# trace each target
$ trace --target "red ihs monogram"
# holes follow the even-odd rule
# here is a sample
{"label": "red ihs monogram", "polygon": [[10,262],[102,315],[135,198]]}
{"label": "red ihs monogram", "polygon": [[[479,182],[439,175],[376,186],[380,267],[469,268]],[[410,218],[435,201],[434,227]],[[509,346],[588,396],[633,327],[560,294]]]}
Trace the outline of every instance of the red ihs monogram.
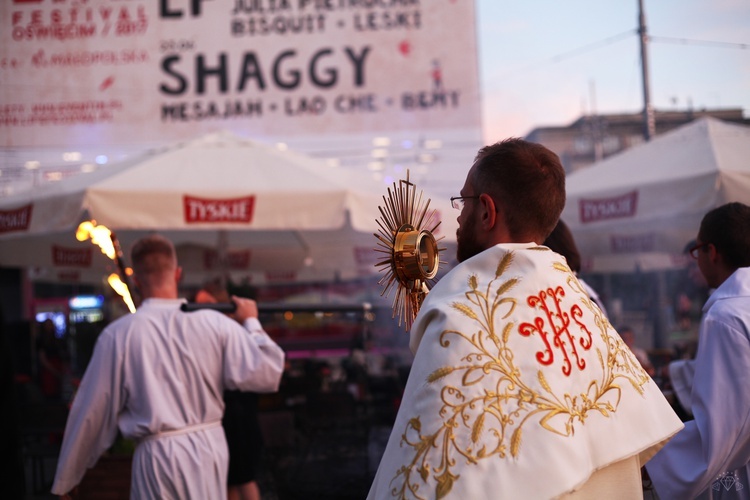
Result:
{"label": "red ihs monogram", "polygon": [[[586,366],[586,361],[579,356],[578,346],[584,350],[590,350],[592,343],[592,335],[583,323],[578,320],[582,315],[582,309],[576,304],[571,307],[569,312],[563,311],[561,305],[561,299],[565,294],[563,288],[559,286],[555,289],[551,288],[541,291],[536,295],[529,296],[527,300],[528,305],[534,308],[539,308],[544,311],[546,318],[537,316],[533,323],[522,323],[519,327],[519,334],[528,337],[535,333],[539,334],[545,346],[545,350],[537,352],[536,357],[537,361],[544,365],[551,365],[554,361],[553,347],[558,349],[563,355],[563,363],[562,370],[564,375],[569,376],[572,369],[571,357],[573,358],[577,367],[582,371]],[[570,332],[571,320],[575,322],[580,328],[582,335],[577,338]],[[549,338],[550,332],[547,327],[551,328],[552,344]]]}

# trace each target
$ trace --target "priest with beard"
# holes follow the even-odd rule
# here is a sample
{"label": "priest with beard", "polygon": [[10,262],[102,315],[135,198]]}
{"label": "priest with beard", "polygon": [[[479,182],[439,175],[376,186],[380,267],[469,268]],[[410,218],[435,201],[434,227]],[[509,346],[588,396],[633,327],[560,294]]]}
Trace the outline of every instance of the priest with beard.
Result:
{"label": "priest with beard", "polygon": [[480,149],[453,206],[458,210],[457,265],[439,281],[426,297],[409,333],[414,360],[392,432],[369,493],[368,499],[468,498],[642,498],[641,468],[683,425],[658,388],[587,293],[562,256],[541,245],[556,225],[565,203],[565,174],[557,155],[541,145],[513,138]]}

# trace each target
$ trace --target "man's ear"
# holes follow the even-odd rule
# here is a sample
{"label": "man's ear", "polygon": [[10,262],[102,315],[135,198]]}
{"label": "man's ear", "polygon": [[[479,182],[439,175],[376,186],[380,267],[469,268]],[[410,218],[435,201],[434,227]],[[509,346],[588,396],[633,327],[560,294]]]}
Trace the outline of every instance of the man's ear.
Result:
{"label": "man's ear", "polygon": [[179,265],[175,270],[175,281],[179,283],[180,282],[182,278],[183,270]]}
{"label": "man's ear", "polygon": [[479,197],[478,201],[479,201],[481,208],[481,224],[484,230],[489,230],[493,229],[497,222],[497,215],[498,217],[497,207],[491,196],[486,193],[482,193]]}
{"label": "man's ear", "polygon": [[719,252],[717,248],[712,243],[707,244],[708,258],[710,265],[713,269],[720,277],[719,283],[722,283],[737,269],[729,265],[728,265],[723,254]]}
{"label": "man's ear", "polygon": [[711,242],[706,245],[706,249],[708,260],[713,263],[716,263],[721,257],[716,248]]}
{"label": "man's ear", "polygon": [[[720,267],[724,269],[729,269],[732,267],[727,265],[724,255],[720,253],[717,249],[713,244],[709,243],[707,246],[708,252],[708,258],[711,263],[716,266]],[[733,268],[729,273],[733,272]]]}

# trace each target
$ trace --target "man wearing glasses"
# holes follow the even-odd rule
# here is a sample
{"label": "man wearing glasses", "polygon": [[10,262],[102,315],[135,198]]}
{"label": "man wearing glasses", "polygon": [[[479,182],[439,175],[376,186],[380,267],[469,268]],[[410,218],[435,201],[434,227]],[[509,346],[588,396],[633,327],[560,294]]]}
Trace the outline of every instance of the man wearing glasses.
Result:
{"label": "man wearing glasses", "polygon": [[641,467],[682,425],[664,397],[584,290],[562,256],[540,245],[555,227],[565,203],[565,174],[556,154],[541,145],[513,138],[481,149],[453,206],[458,209],[457,264],[428,294],[410,331],[410,347],[415,356],[396,420],[368,498],[467,498],[637,498],[642,496]]}
{"label": "man wearing glasses", "polygon": [[660,498],[750,498],[750,360],[750,206],[735,202],[724,205],[707,213],[701,222],[696,243],[690,251],[710,287],[715,288],[703,308],[691,398],[693,418],[649,463],[647,468]]}

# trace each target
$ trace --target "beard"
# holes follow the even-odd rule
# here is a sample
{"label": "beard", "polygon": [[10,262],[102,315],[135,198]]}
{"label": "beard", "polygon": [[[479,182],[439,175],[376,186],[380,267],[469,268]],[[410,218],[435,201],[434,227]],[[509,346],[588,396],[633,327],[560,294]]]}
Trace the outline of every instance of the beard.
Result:
{"label": "beard", "polygon": [[457,231],[457,246],[456,257],[458,262],[462,262],[476,255],[484,250],[483,246],[477,241],[476,232],[476,225],[474,217],[468,217],[459,227]]}

